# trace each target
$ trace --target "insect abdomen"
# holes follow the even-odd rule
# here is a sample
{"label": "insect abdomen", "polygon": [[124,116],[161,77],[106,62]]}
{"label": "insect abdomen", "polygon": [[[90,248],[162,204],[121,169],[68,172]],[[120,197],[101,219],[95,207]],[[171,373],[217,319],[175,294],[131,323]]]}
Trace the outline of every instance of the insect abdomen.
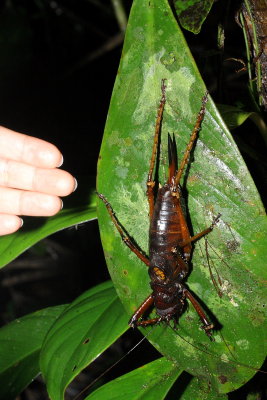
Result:
{"label": "insect abdomen", "polygon": [[181,221],[178,211],[179,209],[179,199],[173,195],[168,183],[158,190],[157,200],[155,204],[153,216],[151,220],[150,229],[149,249],[150,263],[149,273],[152,281],[157,281],[165,285],[174,279],[183,279],[188,271],[188,266],[183,254],[183,250],[178,246],[183,240]]}
{"label": "insect abdomen", "polygon": [[150,256],[154,251],[159,252],[171,252],[173,248],[177,247],[177,243],[181,242],[182,239],[181,234],[181,226],[177,212],[178,199],[172,195],[169,185],[165,185],[165,186],[159,189],[157,196],[157,200],[155,204],[154,211],[151,221],[150,228]]}

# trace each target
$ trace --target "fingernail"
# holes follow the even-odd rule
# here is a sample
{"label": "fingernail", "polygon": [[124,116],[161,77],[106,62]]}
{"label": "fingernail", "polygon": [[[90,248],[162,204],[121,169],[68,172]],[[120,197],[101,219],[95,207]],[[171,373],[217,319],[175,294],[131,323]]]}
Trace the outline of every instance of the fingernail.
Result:
{"label": "fingernail", "polygon": [[74,180],[75,182],[73,192],[77,189],[78,185],[77,179],[75,177]]}
{"label": "fingernail", "polygon": [[24,222],[22,218],[20,218],[21,223],[20,228],[23,226]]}
{"label": "fingernail", "polygon": [[62,210],[64,205],[62,199],[61,200],[61,206],[60,210]]}
{"label": "fingernail", "polygon": [[58,168],[62,166],[64,161],[63,155],[61,155],[61,160],[58,166],[57,165]]}

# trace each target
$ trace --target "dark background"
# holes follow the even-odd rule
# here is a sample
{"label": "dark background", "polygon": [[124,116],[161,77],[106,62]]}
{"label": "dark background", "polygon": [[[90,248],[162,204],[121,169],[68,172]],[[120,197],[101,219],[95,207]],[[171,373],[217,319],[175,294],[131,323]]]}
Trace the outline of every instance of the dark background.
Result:
{"label": "dark background", "polygon": [[[95,179],[97,158],[100,146],[110,98],[119,63],[123,38],[112,6],[110,0],[5,0],[0,9],[0,124],[14,130],[50,141],[60,148],[64,156],[64,168],[74,175],[80,184]],[[102,252],[96,220],[51,236],[35,246],[8,266],[0,271],[1,301],[0,323],[5,324],[15,318],[48,306],[70,302],[86,289],[109,278]],[[226,2],[221,0],[214,5],[200,35],[185,34],[209,90],[215,100],[229,104],[242,101],[244,105],[249,103],[246,86],[247,78],[246,72],[238,74],[234,71],[241,66],[223,60],[229,57],[245,57],[245,49],[241,30],[234,21],[234,14],[240,2]],[[262,158],[262,142],[252,125],[248,123],[248,134],[239,136],[235,130],[239,142],[254,146]],[[264,173],[258,171],[259,165],[245,152],[246,161],[265,200],[265,187],[262,183]],[[23,393],[20,399],[46,399],[46,393],[38,381]],[[217,49],[217,27],[219,21],[226,27],[226,48],[224,54]],[[117,347],[115,359],[131,346],[139,337],[126,336]],[[130,10],[131,0],[124,1],[126,13]],[[130,358],[126,364],[133,364]],[[138,360],[138,352],[133,359]],[[76,195],[79,195],[79,186]]]}
{"label": "dark background", "polygon": [[[83,182],[95,180],[97,158],[100,146],[111,93],[119,62],[121,46],[117,45],[109,52],[101,48],[108,42],[112,43],[113,37],[120,31],[110,1],[26,1],[7,1],[1,9],[0,20],[0,124],[16,131],[38,137],[54,143],[64,155],[64,168],[77,178],[79,186],[75,195],[79,197],[79,191]],[[8,307],[7,313],[2,316],[2,322],[43,307],[59,303],[68,302],[85,289],[108,278],[99,241],[96,221],[55,235],[43,242],[3,270],[2,276],[5,294],[3,301]],[[94,57],[92,61],[87,61],[88,57]]]}

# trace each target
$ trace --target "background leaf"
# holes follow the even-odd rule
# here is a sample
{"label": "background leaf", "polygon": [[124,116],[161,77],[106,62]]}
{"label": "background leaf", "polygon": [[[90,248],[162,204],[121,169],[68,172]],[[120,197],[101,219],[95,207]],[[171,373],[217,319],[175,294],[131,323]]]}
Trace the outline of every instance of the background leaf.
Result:
{"label": "background leaf", "polygon": [[84,293],[71,303],[52,327],[45,340],[40,357],[41,370],[45,378],[49,395],[52,400],[64,399],[64,392],[69,383],[91,362],[95,359],[115,341],[120,336],[128,329],[128,318],[124,311],[111,282],[106,282]]}
{"label": "background leaf", "polygon": [[243,124],[252,114],[257,114],[254,112],[247,112],[237,107],[227,105],[223,104],[219,104],[221,105],[217,105],[221,115],[223,118],[229,129],[233,129]]}
{"label": "background leaf", "polygon": [[39,361],[39,356],[41,347],[45,336],[48,330],[56,319],[62,312],[66,306],[61,306],[51,307],[31,314],[16,320],[0,329],[0,399],[5,400],[14,399],[35,377],[40,372]]}
{"label": "background leaf", "polygon": [[[95,195],[93,190],[91,189],[88,201],[85,205],[66,206],[60,213],[53,217],[47,218],[38,218],[33,219],[31,218],[27,219],[22,229],[15,233],[10,235],[4,236],[0,238],[0,267],[4,266],[20,255],[22,253],[42,239],[52,234],[61,230],[96,218],[96,214]],[[81,195],[79,191],[71,198],[70,204],[75,203],[77,197]],[[65,204],[68,205],[69,201],[68,199]]]}
{"label": "background leaf", "polygon": [[[185,192],[193,234],[210,225],[212,218],[220,212],[222,216],[219,224],[209,236],[209,261],[212,267],[217,267],[222,283],[221,290],[224,296],[220,299],[210,279],[203,239],[196,244],[192,261],[192,270],[187,280],[188,287],[201,301],[217,329],[214,334],[215,342],[210,342],[201,329],[198,317],[190,305],[180,319],[177,332],[166,326],[157,327],[148,338],[161,353],[195,376],[208,380],[217,391],[224,393],[236,389],[252,376],[263,361],[265,353],[263,340],[266,329],[264,310],[266,291],[264,272],[267,253],[266,234],[266,217],[254,184],[234,143],[211,99],[209,100],[205,117],[189,171]],[[163,184],[166,174],[167,132],[175,133],[180,160],[186,146],[206,89],[167,2],[135,0],[130,17],[119,71],[112,97],[98,167],[98,191],[104,194],[111,203],[120,221],[130,235],[144,251],[148,251],[148,207],[145,193],[147,173],[151,152],[156,115],[161,95],[160,88],[162,78],[166,79],[167,89],[167,101],[162,125],[159,179]],[[150,292],[147,268],[122,242],[103,204],[99,205],[99,217],[102,239],[109,270],[119,295],[130,316]]]}
{"label": "background leaf", "polygon": [[233,129],[241,125],[249,118],[250,118],[257,127],[258,131],[261,135],[261,136],[267,146],[267,127],[261,114],[257,112],[247,112],[240,108],[223,104],[216,105],[217,106],[221,114],[229,129]]}
{"label": "background leaf", "polygon": [[[139,368],[112,381],[101,387],[85,398],[85,400],[118,400],[127,398],[127,400],[156,399],[164,399],[168,393],[168,399],[178,399],[189,400],[193,399],[204,400],[225,400],[229,397],[225,395],[220,395],[212,390],[209,384],[196,378],[191,377],[187,374],[182,374],[182,370],[179,370],[175,364],[163,357]],[[173,388],[174,381],[175,384]]]}
{"label": "background leaf", "polygon": [[183,28],[196,34],[200,32],[201,27],[207,16],[213,4],[213,0],[187,0],[183,1],[177,0],[174,3],[175,9],[179,19],[180,24]]}
{"label": "background leaf", "polygon": [[84,399],[87,400],[120,400],[124,399],[131,400],[151,400],[155,399],[159,400],[164,399],[166,395],[179,375],[182,373],[182,370],[178,370],[176,365],[164,358],[160,358],[112,381],[98,389]]}

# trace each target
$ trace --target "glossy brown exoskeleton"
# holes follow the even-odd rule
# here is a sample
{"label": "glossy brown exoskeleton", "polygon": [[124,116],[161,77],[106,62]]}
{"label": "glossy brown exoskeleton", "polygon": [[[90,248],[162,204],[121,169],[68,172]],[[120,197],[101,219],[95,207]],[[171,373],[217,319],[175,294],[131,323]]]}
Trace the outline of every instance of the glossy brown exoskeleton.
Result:
{"label": "glossy brown exoskeleton", "polygon": [[[105,204],[114,224],[119,232],[123,241],[149,268],[152,292],[145,300],[136,311],[128,323],[133,327],[150,325],[163,321],[168,322],[182,314],[186,298],[190,301],[198,314],[203,324],[203,328],[209,337],[213,326],[209,321],[202,308],[192,294],[185,286],[183,282],[189,271],[188,263],[191,256],[193,242],[210,232],[218,221],[219,215],[214,220],[210,227],[198,234],[191,237],[183,211],[181,203],[182,198],[180,182],[184,169],[189,159],[190,153],[195,142],[205,113],[205,106],[207,99],[207,93],[202,100],[202,105],[194,128],[179,168],[177,164],[177,153],[175,139],[168,136],[169,173],[167,182],[161,187],[157,187],[157,193],[155,197],[155,183],[152,178],[156,161],[159,137],[166,98],[165,89],[166,91],[165,80],[162,80],[162,95],[158,111],[155,130],[153,147],[147,182],[147,194],[149,205],[150,224],[149,235],[149,258],[147,258],[125,234],[123,229],[113,212],[112,207],[102,194],[97,194]],[[146,320],[140,319],[153,304],[159,317]]]}

